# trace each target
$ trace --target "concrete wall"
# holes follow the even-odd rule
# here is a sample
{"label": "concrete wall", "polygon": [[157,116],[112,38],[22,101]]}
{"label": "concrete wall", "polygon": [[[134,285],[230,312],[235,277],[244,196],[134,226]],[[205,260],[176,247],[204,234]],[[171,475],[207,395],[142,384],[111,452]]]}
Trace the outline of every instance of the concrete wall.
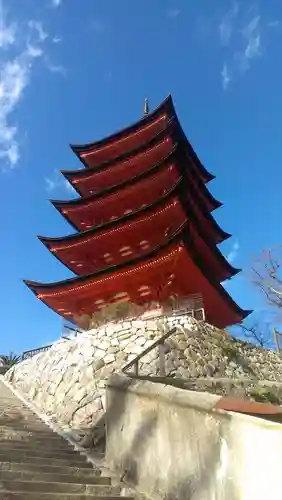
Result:
{"label": "concrete wall", "polygon": [[107,440],[106,461],[109,468],[123,475],[125,481],[134,485],[139,492],[157,500],[257,500],[269,498],[280,500],[282,493],[281,473],[282,469],[282,425],[245,415],[213,409],[221,396],[194,392],[145,381],[131,380],[123,376],[116,376],[111,377],[106,395],[107,413]]}

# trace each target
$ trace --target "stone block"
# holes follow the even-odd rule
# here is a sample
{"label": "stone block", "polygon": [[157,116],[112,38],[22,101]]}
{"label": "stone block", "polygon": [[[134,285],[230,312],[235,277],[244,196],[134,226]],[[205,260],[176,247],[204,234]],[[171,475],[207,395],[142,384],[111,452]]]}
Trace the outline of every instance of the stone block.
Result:
{"label": "stone block", "polygon": [[120,330],[120,325],[116,323],[109,323],[105,328],[105,332],[107,336],[110,336]]}
{"label": "stone block", "polygon": [[146,322],[146,330],[157,331],[158,331],[160,327],[158,325],[156,321],[148,320]]}
{"label": "stone block", "polygon": [[131,329],[132,325],[133,324],[129,321],[124,321],[122,324],[122,328],[123,330],[130,329]]}
{"label": "stone block", "polygon": [[138,329],[144,329],[146,325],[146,323],[144,321],[140,320],[133,320],[132,322],[132,326]]}
{"label": "stone block", "polygon": [[100,343],[99,348],[100,350],[107,351],[108,349],[111,345],[110,339],[108,338],[103,338]]}
{"label": "stone block", "polygon": [[107,349],[107,353],[111,354],[115,354],[118,353],[119,349],[119,347],[117,346],[111,346]]}
{"label": "stone block", "polygon": [[123,350],[124,351],[119,351],[116,355],[116,362],[120,362],[123,361],[128,358],[128,353],[127,353]]}
{"label": "stone block", "polygon": [[104,356],[104,360],[105,364],[113,363],[115,360],[116,359],[114,354],[108,354]]}
{"label": "stone block", "polygon": [[112,337],[111,340],[111,346],[116,347],[120,346],[119,345],[119,341],[117,337]]}
{"label": "stone block", "polygon": [[143,335],[141,336],[135,339],[137,340],[135,341],[137,345],[142,346],[145,344],[146,340],[146,339]]}
{"label": "stone block", "polygon": [[73,396],[73,401],[77,402],[78,403],[86,396],[87,392],[86,393],[86,389],[87,388],[83,387],[81,388],[76,392],[75,393]]}
{"label": "stone block", "polygon": [[126,340],[131,339],[131,337],[132,335],[130,331],[126,331],[124,332],[120,334],[119,334],[118,338],[121,343]]}

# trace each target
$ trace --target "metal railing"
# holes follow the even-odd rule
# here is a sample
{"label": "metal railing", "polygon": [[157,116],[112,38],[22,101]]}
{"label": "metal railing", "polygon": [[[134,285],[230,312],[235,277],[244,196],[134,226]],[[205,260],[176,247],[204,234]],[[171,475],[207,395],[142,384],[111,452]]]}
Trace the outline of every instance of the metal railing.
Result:
{"label": "metal railing", "polygon": [[146,349],[123,368],[122,372],[127,375],[132,375],[128,370],[133,367],[134,369],[134,375],[137,376],[139,375],[139,361],[145,356],[153,350],[159,346],[159,377],[166,377],[165,356],[165,347],[164,345],[166,340],[171,336],[177,332],[177,328],[175,327],[161,337],[150,346]]}
{"label": "metal railing", "polygon": [[274,326],[273,330],[274,338],[274,340],[277,352],[281,355],[282,355],[282,334],[280,331],[279,333]]}
{"label": "metal railing", "polygon": [[71,336],[76,337],[78,336],[78,334],[82,333],[82,330],[79,328],[73,325],[64,324],[63,327],[62,334],[62,338],[66,340],[70,340],[69,334],[69,332]]}
{"label": "metal railing", "polygon": [[[38,354],[42,352],[47,351],[51,348],[53,344],[52,344],[41,347],[23,352],[22,357],[22,361],[33,357]],[[69,339],[71,338],[66,335],[66,330],[70,332],[75,337],[82,332],[79,328],[75,328],[72,326],[65,324],[63,326],[63,333],[61,338],[65,340],[71,340]]]}
{"label": "metal railing", "polygon": [[38,354],[42,352],[47,351],[51,348],[53,344],[45,346],[44,346],[40,348],[35,349],[23,352],[22,357],[23,362],[25,360],[33,357]]}
{"label": "metal railing", "polygon": [[171,316],[175,317],[176,316],[185,315],[194,318],[199,321],[205,321],[205,313],[203,299],[201,294],[192,294],[185,299],[181,299],[174,298],[174,301],[168,305],[161,305],[160,309],[155,309],[154,305],[152,305],[152,309],[148,308],[143,316],[142,314],[139,319],[143,320],[150,319],[154,319],[166,317]]}

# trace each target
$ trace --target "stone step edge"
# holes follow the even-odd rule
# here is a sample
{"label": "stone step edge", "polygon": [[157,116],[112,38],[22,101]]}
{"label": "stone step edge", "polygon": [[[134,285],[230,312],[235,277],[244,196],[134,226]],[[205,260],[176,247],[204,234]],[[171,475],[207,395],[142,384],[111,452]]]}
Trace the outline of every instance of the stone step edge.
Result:
{"label": "stone step edge", "polygon": [[[122,489],[120,485],[102,484],[93,484],[86,481],[82,483],[68,482],[64,482],[28,480],[18,479],[20,480],[7,480],[1,480],[0,493],[0,499],[1,497],[1,493],[6,492],[19,492],[17,491],[42,493],[46,492],[59,494],[60,493],[69,492],[66,490],[70,489],[69,493],[87,493],[87,489],[91,490],[92,489],[96,491],[96,493],[88,493],[89,494],[96,494],[99,496],[112,495],[119,495]],[[80,488],[85,491],[78,491]]]}
{"label": "stone step edge", "polygon": [[21,482],[32,482],[30,481],[49,483],[49,482],[69,484],[86,484],[106,486],[112,486],[111,478],[106,476],[85,474],[84,472],[78,474],[64,473],[60,473],[36,471],[28,471],[24,470],[18,471],[12,470],[0,470],[0,482],[10,481]]}
{"label": "stone step edge", "polygon": [[65,443],[61,441],[50,442],[50,439],[40,440],[35,440],[33,436],[30,436],[30,439],[17,439],[19,440],[11,439],[2,439],[0,442],[1,449],[18,449],[42,447],[42,446],[49,450],[49,449],[53,451],[54,447],[56,452],[58,450],[60,451],[73,452],[73,450],[69,447],[68,443]]}
{"label": "stone step edge", "polygon": [[[120,475],[113,471],[104,463],[100,461],[100,457],[96,458],[86,449],[82,447],[74,441],[71,436],[71,431],[70,427],[68,433],[57,424],[52,421],[52,418],[42,412],[34,403],[30,401],[11,384],[5,379],[3,375],[0,375],[0,381],[2,381],[7,388],[11,390],[12,394],[16,397],[46,425],[50,429],[58,436],[67,442],[75,452],[76,451],[85,458],[87,463],[91,464],[96,471],[98,468],[103,476],[111,477],[113,485],[120,483]],[[134,497],[136,493],[135,490],[130,487],[130,491],[134,491]]]}
{"label": "stone step edge", "polygon": [[[53,474],[76,474],[78,469],[82,474],[86,475],[91,474],[95,475],[95,472],[97,477],[101,477],[101,472],[98,468],[84,467],[80,466],[62,465],[53,464],[51,465],[44,463],[36,463],[18,462],[12,461],[14,462],[0,462],[0,473],[9,471],[20,472],[32,472],[49,473],[51,468]],[[68,471],[62,473],[58,471],[63,469]],[[16,469],[10,468],[11,464],[12,465],[16,466]],[[36,467],[40,467],[40,471],[36,470]],[[105,476],[111,478],[110,476]],[[7,464],[7,467],[4,466]]]}
{"label": "stone step edge", "polygon": [[[70,499],[77,500],[135,500],[133,496],[107,495],[101,496],[94,494],[60,493],[40,493],[40,499],[43,500],[72,500]],[[1,500],[13,500],[13,498],[23,500],[38,500],[38,492],[31,492],[21,491],[13,492],[1,491]]]}
{"label": "stone step edge", "polygon": [[80,455],[75,451],[71,449],[67,449],[67,450],[54,447],[47,447],[27,445],[23,446],[7,446],[0,440],[0,454],[2,455],[5,453],[9,454],[10,453],[19,453],[20,455],[26,453],[27,455],[34,452],[37,457],[37,453],[42,454],[42,459],[45,456],[49,456],[56,458],[60,458],[60,455],[62,458],[69,457],[69,458],[73,457],[85,458]]}
{"label": "stone step edge", "polygon": [[70,435],[71,431],[70,429],[68,433],[63,430],[59,425],[54,423],[50,417],[40,411],[38,407],[24,396],[14,387],[5,379],[3,375],[0,375],[0,379],[7,388],[11,390],[12,394],[17,398],[30,410],[48,427],[56,434],[68,442],[74,451],[78,452],[82,456],[95,468],[99,467],[102,468],[101,465],[96,462],[92,455],[79,445],[72,439]]}

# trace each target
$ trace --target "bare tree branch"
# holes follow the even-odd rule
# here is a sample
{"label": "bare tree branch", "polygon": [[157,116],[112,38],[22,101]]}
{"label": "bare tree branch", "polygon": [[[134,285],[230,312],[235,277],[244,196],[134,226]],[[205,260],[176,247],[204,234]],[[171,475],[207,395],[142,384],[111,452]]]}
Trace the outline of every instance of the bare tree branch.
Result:
{"label": "bare tree branch", "polygon": [[271,340],[271,334],[268,328],[264,332],[261,328],[257,323],[256,323],[249,327],[248,327],[243,324],[240,324],[239,327],[243,330],[245,338],[246,338],[254,342],[260,346],[265,348],[266,347],[270,344]]}
{"label": "bare tree branch", "polygon": [[269,305],[273,308],[277,310],[282,314],[282,246],[273,250],[263,251],[259,258],[254,262],[252,269],[252,280],[254,284],[266,298]]}

